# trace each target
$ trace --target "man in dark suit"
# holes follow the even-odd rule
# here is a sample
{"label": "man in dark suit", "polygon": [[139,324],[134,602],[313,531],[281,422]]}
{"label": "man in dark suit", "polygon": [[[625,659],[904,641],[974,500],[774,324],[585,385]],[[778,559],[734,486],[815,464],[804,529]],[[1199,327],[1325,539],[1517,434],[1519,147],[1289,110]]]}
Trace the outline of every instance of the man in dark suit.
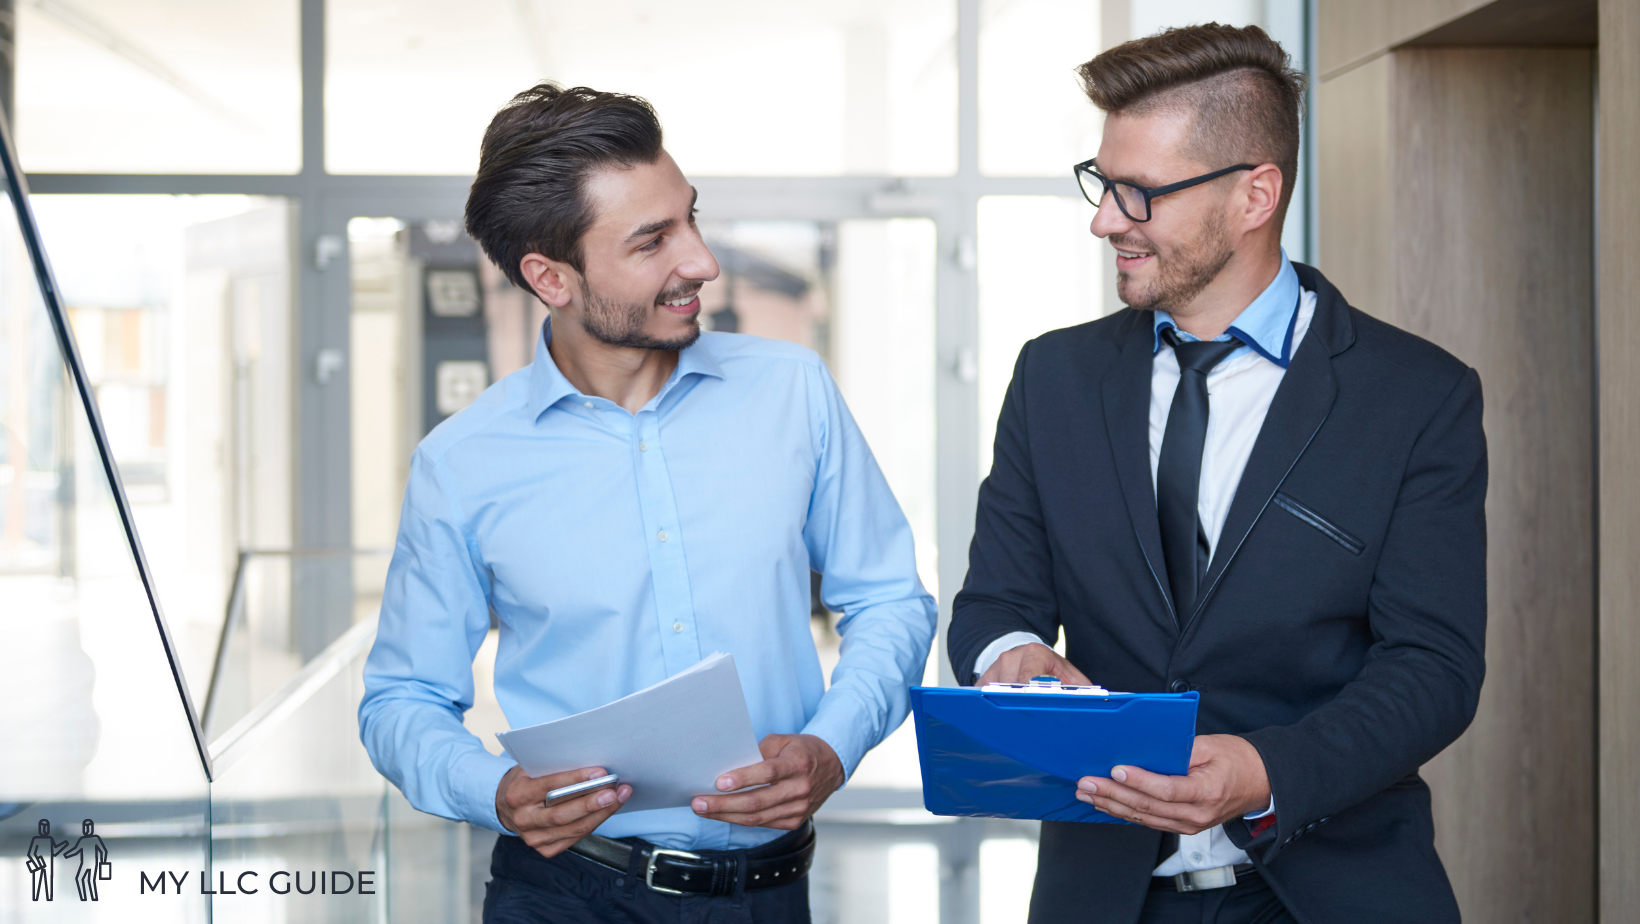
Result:
{"label": "man in dark suit", "polygon": [[[1107,114],[1099,155],[1075,170],[1096,211],[1090,230],[1114,246],[1123,312],[1041,336],[1022,349],[998,424],[993,467],[980,492],[969,570],[948,630],[949,656],[962,682],[1018,681],[1042,674],[1126,691],[1200,691],[1197,731],[1188,776],[1161,776],[1132,766],[1088,767],[1077,797],[1130,824],[1043,823],[1031,921],[1456,921],[1457,905],[1434,847],[1430,794],[1417,769],[1460,734],[1472,718],[1484,672],[1486,463],[1478,376],[1443,350],[1358,311],[1315,269],[1289,263],[1278,242],[1296,168],[1303,79],[1263,31],[1210,25],[1168,31],[1106,51],[1079,69],[1088,95]],[[1048,647],[1064,631],[1064,658]]]}

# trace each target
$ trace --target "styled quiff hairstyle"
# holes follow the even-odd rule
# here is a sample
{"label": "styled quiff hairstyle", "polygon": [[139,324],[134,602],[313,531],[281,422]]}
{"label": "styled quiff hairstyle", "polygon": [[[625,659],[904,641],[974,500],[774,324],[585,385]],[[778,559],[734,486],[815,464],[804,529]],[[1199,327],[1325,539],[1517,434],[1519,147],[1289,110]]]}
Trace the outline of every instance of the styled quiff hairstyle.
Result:
{"label": "styled quiff hairstyle", "polygon": [[1187,153],[1212,170],[1238,163],[1271,163],[1278,167],[1284,180],[1277,215],[1277,227],[1285,215],[1297,177],[1300,118],[1307,77],[1290,66],[1290,56],[1258,26],[1234,27],[1211,23],[1170,29],[1111,48],[1076,69],[1088,98],[1107,114],[1142,115],[1158,111],[1184,112],[1192,116]]}
{"label": "styled quiff hairstyle", "polygon": [[514,285],[533,292],[521,273],[521,259],[534,252],[570,265],[578,272],[585,272],[582,238],[596,217],[584,191],[586,177],[607,167],[629,168],[654,162],[662,152],[662,131],[653,107],[641,97],[577,87],[566,89],[545,81],[517,95],[494,116],[483,137],[479,165],[465,208],[466,229]]}

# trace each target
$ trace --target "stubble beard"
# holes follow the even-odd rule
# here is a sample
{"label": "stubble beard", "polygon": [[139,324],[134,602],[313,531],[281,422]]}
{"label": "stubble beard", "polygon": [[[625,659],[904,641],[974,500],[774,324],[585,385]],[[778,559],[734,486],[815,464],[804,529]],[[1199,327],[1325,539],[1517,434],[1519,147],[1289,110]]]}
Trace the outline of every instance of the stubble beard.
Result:
{"label": "stubble beard", "polygon": [[[1148,288],[1141,288],[1128,273],[1118,272],[1117,289],[1119,298],[1130,307],[1143,310],[1160,310],[1175,314],[1180,307],[1190,304],[1221,272],[1234,254],[1226,222],[1221,215],[1213,213],[1204,221],[1200,234],[1194,242],[1183,245],[1165,256],[1158,251],[1153,258],[1157,267],[1156,279]],[[1110,243],[1120,246],[1122,242],[1113,238]]]}
{"label": "stubble beard", "polygon": [[[688,319],[689,329],[673,338],[659,338],[646,333],[644,328],[656,305],[620,301],[595,294],[583,279],[580,284],[583,305],[582,324],[586,332],[598,341],[611,346],[637,349],[679,351],[691,345],[699,338],[701,331],[698,313]],[[657,301],[676,300],[688,291],[664,292]]]}

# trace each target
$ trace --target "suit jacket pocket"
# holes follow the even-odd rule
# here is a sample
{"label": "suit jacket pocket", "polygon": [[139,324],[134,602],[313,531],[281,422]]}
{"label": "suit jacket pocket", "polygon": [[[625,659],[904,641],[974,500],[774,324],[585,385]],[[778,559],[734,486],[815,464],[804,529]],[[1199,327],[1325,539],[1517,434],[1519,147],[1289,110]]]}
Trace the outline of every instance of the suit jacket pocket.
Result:
{"label": "suit jacket pocket", "polygon": [[1304,523],[1314,528],[1353,554],[1360,555],[1365,549],[1364,543],[1284,492],[1277,492],[1273,501],[1280,507]]}

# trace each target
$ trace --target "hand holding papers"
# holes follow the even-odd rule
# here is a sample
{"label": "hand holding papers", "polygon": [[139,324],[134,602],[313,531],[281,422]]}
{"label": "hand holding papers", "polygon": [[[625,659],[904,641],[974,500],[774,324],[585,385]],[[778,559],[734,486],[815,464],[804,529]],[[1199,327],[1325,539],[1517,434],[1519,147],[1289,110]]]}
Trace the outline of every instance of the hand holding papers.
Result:
{"label": "hand holding papers", "polygon": [[715,781],[720,774],[762,761],[732,656],[717,652],[693,666],[657,684],[600,707],[554,721],[498,734],[501,744],[531,778],[584,767],[602,767],[633,788],[624,812],[688,806],[693,795],[715,792]]}
{"label": "hand holding papers", "polygon": [[1083,776],[1107,774],[1115,765],[1135,766],[1163,774],[1182,775],[1188,772],[1199,693],[1151,694],[1112,693],[1093,687],[1055,689],[1056,684],[989,685],[985,688],[911,688],[926,808],[934,814],[1124,823],[1076,799],[1077,780]]}

